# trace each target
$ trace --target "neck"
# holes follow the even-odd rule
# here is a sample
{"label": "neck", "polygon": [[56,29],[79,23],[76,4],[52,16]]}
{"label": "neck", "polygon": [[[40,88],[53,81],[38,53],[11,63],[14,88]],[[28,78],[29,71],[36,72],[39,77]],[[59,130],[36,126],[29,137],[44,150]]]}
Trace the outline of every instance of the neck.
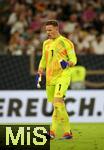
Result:
{"label": "neck", "polygon": [[55,34],[54,39],[58,38],[60,35],[60,33],[59,32]]}

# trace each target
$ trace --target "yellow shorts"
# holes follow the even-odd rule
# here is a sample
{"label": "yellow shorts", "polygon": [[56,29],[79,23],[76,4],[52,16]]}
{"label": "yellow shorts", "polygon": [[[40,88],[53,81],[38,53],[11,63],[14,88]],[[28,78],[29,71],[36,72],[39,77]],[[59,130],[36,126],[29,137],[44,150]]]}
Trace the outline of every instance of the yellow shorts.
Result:
{"label": "yellow shorts", "polygon": [[68,81],[64,79],[66,78],[59,78],[56,83],[55,85],[47,85],[46,88],[47,98],[48,102],[52,102],[55,97],[60,98],[61,98],[65,97],[66,93],[67,90],[70,83],[70,79],[68,79]]}

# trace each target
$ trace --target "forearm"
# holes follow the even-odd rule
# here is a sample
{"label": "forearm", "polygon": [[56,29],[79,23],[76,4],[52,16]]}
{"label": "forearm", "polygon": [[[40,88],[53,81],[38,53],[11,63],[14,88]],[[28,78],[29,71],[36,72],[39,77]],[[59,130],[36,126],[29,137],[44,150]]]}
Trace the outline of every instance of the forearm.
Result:
{"label": "forearm", "polygon": [[75,52],[72,56],[72,53],[69,58],[69,61],[68,62],[70,67],[71,67],[75,66],[77,62],[77,58]]}
{"label": "forearm", "polygon": [[46,67],[46,63],[44,58],[43,57],[40,61],[38,69],[38,73],[40,74],[44,74],[43,73]]}

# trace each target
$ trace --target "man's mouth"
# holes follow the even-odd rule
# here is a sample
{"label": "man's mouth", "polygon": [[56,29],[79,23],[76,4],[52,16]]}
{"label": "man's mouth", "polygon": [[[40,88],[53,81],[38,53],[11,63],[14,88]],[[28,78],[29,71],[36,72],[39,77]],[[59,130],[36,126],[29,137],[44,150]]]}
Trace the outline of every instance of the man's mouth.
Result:
{"label": "man's mouth", "polygon": [[51,35],[48,35],[48,38],[51,38]]}

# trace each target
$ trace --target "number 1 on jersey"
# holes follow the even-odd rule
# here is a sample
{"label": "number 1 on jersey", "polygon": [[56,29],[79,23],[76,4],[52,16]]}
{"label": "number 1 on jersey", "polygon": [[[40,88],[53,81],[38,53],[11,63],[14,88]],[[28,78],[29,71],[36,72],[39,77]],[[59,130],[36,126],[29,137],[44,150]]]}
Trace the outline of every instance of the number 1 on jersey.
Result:
{"label": "number 1 on jersey", "polygon": [[53,58],[54,50],[51,50],[52,54],[52,56]]}
{"label": "number 1 on jersey", "polygon": [[61,84],[59,84],[59,92],[61,88]]}

